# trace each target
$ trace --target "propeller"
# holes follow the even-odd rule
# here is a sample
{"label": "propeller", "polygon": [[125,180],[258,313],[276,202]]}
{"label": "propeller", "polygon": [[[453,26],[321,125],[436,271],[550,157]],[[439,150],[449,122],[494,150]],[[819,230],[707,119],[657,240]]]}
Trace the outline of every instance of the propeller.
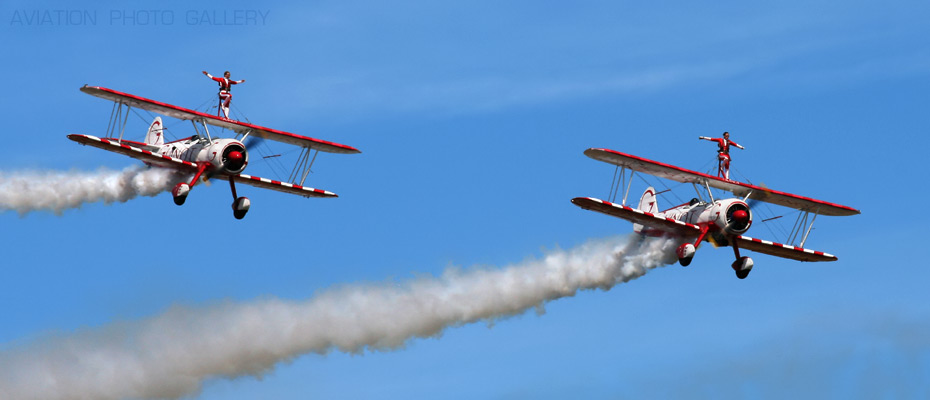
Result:
{"label": "propeller", "polygon": [[740,203],[734,203],[728,206],[726,216],[726,230],[730,232],[742,232],[746,230],[751,222],[750,211],[748,204],[744,206]]}
{"label": "propeller", "polygon": [[223,155],[223,164],[225,169],[230,172],[236,173],[242,170],[245,166],[246,158],[245,149],[235,145],[227,147]]}
{"label": "propeller", "polygon": [[251,150],[260,144],[264,142],[265,139],[262,138],[258,136],[249,136],[243,143],[243,144],[247,150]]}
{"label": "propeller", "polygon": [[[749,196],[751,197],[744,202],[749,206],[750,210],[755,210],[756,205],[764,202],[758,197]],[[763,195],[769,191],[769,190],[764,182],[760,182],[757,186],[761,187],[763,189],[760,193]],[[785,215],[777,215],[779,216],[770,217],[765,219],[761,219],[760,222],[766,222],[777,219],[781,218]]]}

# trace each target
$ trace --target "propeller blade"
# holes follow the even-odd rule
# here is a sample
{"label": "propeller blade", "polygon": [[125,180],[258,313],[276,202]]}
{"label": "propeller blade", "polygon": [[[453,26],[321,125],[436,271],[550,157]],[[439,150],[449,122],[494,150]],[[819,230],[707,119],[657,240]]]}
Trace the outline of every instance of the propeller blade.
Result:
{"label": "propeller blade", "polygon": [[257,136],[249,136],[245,141],[243,144],[246,148],[248,150],[250,150],[262,143],[265,139],[262,138]]}

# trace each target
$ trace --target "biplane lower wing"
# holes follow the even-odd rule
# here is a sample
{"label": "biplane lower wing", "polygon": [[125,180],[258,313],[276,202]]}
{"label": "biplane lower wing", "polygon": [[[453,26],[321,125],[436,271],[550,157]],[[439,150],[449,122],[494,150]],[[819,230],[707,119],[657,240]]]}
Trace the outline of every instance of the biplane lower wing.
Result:
{"label": "biplane lower wing", "polygon": [[[572,203],[584,209],[595,211],[616,217],[666,232],[681,237],[697,237],[700,233],[700,227],[669,218],[663,218],[650,213],[626,206],[609,202],[594,198],[580,197],[572,199]],[[735,236],[739,248],[774,256],[801,261],[813,262],[826,261],[836,261],[837,257],[831,254],[804,248],[743,236]],[[707,236],[705,240],[710,242],[711,236]]]}
{"label": "biplane lower wing", "polygon": [[221,117],[126,93],[102,87],[84,85],[80,90],[85,93],[101,98],[178,119],[199,121],[222,128],[231,130],[240,134],[248,134],[267,139],[302,147],[306,147],[325,152],[347,154],[361,153],[358,149],[351,146],[309,137]]}
{"label": "biplane lower wing", "polygon": [[149,151],[118,140],[113,138],[99,138],[91,135],[69,134],[68,138],[83,145],[88,145],[124,155],[138,159],[148,164],[167,168],[171,168],[194,173],[197,171],[197,164],[169,156],[156,154]]}
{"label": "biplane lower wing", "polygon": [[241,183],[261,188],[279,191],[286,193],[294,194],[306,197],[319,197],[330,198],[339,197],[335,193],[320,189],[307,187],[285,182],[277,181],[259,177],[242,174],[232,175],[233,180],[238,183]]}
{"label": "biplane lower wing", "polygon": [[832,216],[844,216],[860,214],[859,210],[845,206],[784,192],[769,189],[764,187],[728,180],[702,173],[608,149],[598,148],[590,148],[583,153],[593,159],[659,177],[683,183],[707,184],[708,186],[727,191],[741,197],[749,196],[753,199],[817,214]]}
{"label": "biplane lower wing", "polygon": [[646,226],[664,231],[677,236],[686,237],[697,237],[700,233],[700,227],[670,218],[665,218],[659,217],[651,213],[627,206],[617,204],[594,198],[584,197],[572,198],[572,203],[584,209],[595,211],[616,217]]}
{"label": "biplane lower wing", "polygon": [[801,261],[812,262],[835,261],[839,258],[831,254],[804,248],[762,240],[744,236],[737,236],[736,239],[739,248],[770,255],[785,258]]}
{"label": "biplane lower wing", "polygon": [[[196,163],[191,162],[168,156],[155,154],[150,151],[139,148],[124,142],[120,143],[117,139],[109,138],[99,138],[91,135],[69,134],[68,138],[83,145],[88,145],[135,158],[151,165],[179,170],[196,174],[198,168]],[[324,190],[243,174],[231,175],[236,182],[267,189],[309,197],[339,197],[335,193]],[[222,178],[221,175],[214,178]]]}

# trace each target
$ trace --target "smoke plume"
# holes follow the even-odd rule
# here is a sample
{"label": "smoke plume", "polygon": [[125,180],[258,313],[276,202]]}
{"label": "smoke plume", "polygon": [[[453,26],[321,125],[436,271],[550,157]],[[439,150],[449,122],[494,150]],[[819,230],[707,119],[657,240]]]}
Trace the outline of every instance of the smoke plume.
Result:
{"label": "smoke plume", "polygon": [[185,176],[170,169],[138,167],[130,167],[120,171],[101,169],[96,172],[81,172],[77,171],[63,172],[10,172],[0,171],[0,211],[13,210],[23,214],[33,211],[51,211],[59,214],[68,209],[80,207],[84,204],[101,201],[107,204],[115,202],[124,202],[139,196],[153,196],[170,189]]}
{"label": "smoke plume", "polygon": [[416,279],[404,283],[362,284],[330,289],[303,301],[264,299],[246,303],[226,303],[209,307],[193,308],[174,306],[159,316],[48,338],[0,351],[0,398],[12,400],[175,398],[198,393],[205,379],[248,375],[261,376],[277,364],[307,353],[386,351],[400,348],[411,339],[438,336],[444,329],[479,321],[491,321],[523,313],[535,307],[541,313],[546,302],[573,295],[584,289],[606,289],[641,276],[649,270],[675,261],[673,241],[665,239],[640,239],[633,237],[591,241],[574,249],[551,251],[543,257],[501,268],[447,269],[441,276]]}

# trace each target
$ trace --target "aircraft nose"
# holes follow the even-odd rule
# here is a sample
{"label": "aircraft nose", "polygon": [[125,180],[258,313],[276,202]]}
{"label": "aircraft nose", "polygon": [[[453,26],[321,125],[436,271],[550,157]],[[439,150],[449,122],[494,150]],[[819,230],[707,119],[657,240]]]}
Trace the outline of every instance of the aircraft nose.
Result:
{"label": "aircraft nose", "polygon": [[244,160],[243,154],[239,151],[230,151],[227,155],[227,166],[232,170],[237,170],[241,168],[243,164]]}
{"label": "aircraft nose", "polygon": [[733,221],[741,225],[745,225],[749,220],[749,214],[747,211],[743,210],[736,210],[733,214]]}

